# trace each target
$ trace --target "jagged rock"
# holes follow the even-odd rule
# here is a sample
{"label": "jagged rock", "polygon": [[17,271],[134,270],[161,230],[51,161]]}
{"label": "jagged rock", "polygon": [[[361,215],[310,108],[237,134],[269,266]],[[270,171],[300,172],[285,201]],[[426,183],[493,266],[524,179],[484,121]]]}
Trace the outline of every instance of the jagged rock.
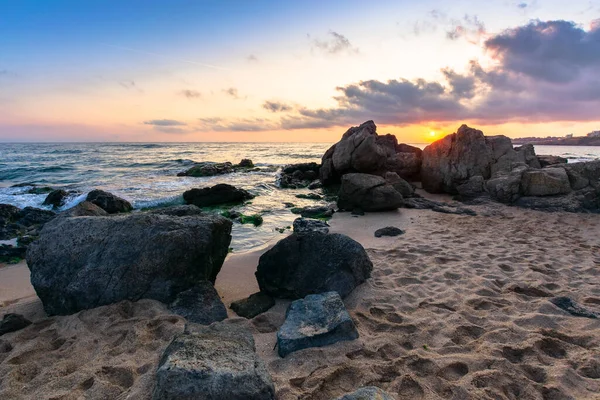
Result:
{"label": "jagged rock", "polygon": [[153,400],[172,400],[187,399],[210,400],[224,399],[233,400],[275,400],[275,392],[273,383],[262,360],[256,354],[253,336],[247,328],[238,323],[217,322],[209,326],[187,324],[185,332],[174,339],[162,355],[156,375],[156,385],[153,395]]}
{"label": "jagged rock", "polygon": [[133,208],[131,204],[128,201],[121,198],[108,192],[96,189],[90,192],[87,196],[86,200],[94,204],[103,209],[110,214],[122,213],[131,211]]}
{"label": "jagged rock", "polygon": [[349,210],[359,208],[365,211],[376,211],[393,210],[402,206],[403,202],[403,197],[391,184],[387,183],[385,179],[379,176],[359,173],[351,173],[343,176],[338,198],[337,204],[340,209]]}
{"label": "jagged rock", "polygon": [[393,237],[401,235],[405,233],[404,231],[396,227],[389,226],[377,230],[375,231],[374,236],[378,238],[385,236]]}
{"label": "jagged rock", "polygon": [[0,336],[23,329],[32,323],[22,315],[18,314],[10,313],[9,314],[5,314],[3,318],[0,322]]}
{"label": "jagged rock", "polygon": [[297,218],[293,223],[293,232],[298,234],[310,232],[317,232],[326,234],[329,233],[329,225],[327,222],[318,220],[301,218]]}
{"label": "jagged rock", "polygon": [[317,218],[315,219],[324,218],[330,218],[334,214],[334,210],[330,207],[326,206],[318,206],[314,207],[292,208],[290,211],[295,214],[300,214],[304,218]]}
{"label": "jagged rock", "polygon": [[31,273],[31,282],[49,315],[67,314],[124,300],[154,299],[167,304],[174,300],[177,294],[190,288],[200,281],[207,280],[214,282],[228,252],[231,236],[232,222],[220,216],[210,215],[175,216],[146,213],[135,213],[111,216],[77,217],[60,217],[45,225],[38,239],[29,246],[26,257]]}
{"label": "jagged rock", "polygon": [[189,190],[183,193],[184,201],[188,204],[192,204],[199,207],[205,207],[223,204],[231,204],[240,203],[255,197],[247,191],[227,184],[218,184],[211,187],[198,189],[196,188]]}
{"label": "jagged rock", "polygon": [[540,166],[543,168],[547,166],[555,165],[560,164],[567,164],[568,160],[567,158],[559,157],[561,156],[545,155],[539,155],[537,156]]}
{"label": "jagged rock", "polygon": [[527,166],[522,166],[514,169],[508,174],[501,174],[488,180],[486,183],[486,187],[490,197],[500,202],[509,204],[518,200],[521,194],[521,183],[523,174],[527,171]]}
{"label": "jagged rock", "polygon": [[64,205],[65,200],[68,196],[68,192],[62,189],[58,189],[51,192],[50,192],[46,198],[43,203],[43,205],[51,205],[55,208],[58,208]]}
{"label": "jagged rock", "polygon": [[569,297],[557,297],[549,300],[552,304],[574,316],[578,317],[582,317],[594,319],[600,318],[599,314],[585,308],[578,304]]}
{"label": "jagged rock", "polygon": [[379,388],[372,386],[367,386],[359,389],[352,393],[346,394],[335,400],[394,400],[394,397],[393,397]]}
{"label": "jagged rock", "polygon": [[286,320],[277,333],[278,354],[282,357],[299,350],[314,347],[322,347],[342,341],[357,339],[359,335],[355,325],[345,307],[340,296],[336,291],[319,294],[309,295],[302,299],[297,300],[291,303],[286,313]]}
{"label": "jagged rock", "polygon": [[262,292],[257,292],[248,297],[248,298],[232,302],[230,308],[238,315],[245,318],[250,319],[267,311],[275,305],[275,301],[274,298]]}
{"label": "jagged rock", "polygon": [[25,207],[24,209],[20,210],[17,216],[17,224],[24,227],[40,226],[52,220],[56,215],[56,213],[52,211],[34,208],[32,207]]}
{"label": "jagged rock", "polygon": [[525,196],[545,196],[571,193],[570,181],[565,170],[561,168],[547,168],[540,170],[528,170],[523,173],[521,184],[521,193]]}
{"label": "jagged rock", "polygon": [[391,185],[405,198],[409,198],[414,196],[415,190],[413,186],[405,180],[400,177],[396,172],[386,172],[383,177],[387,183]]}
{"label": "jagged rock", "polygon": [[185,291],[178,293],[176,299],[170,304],[169,308],[172,312],[181,316],[190,322],[205,325],[209,325],[214,322],[218,322],[227,318],[227,311],[212,283],[207,281],[201,281],[191,288]]}
{"label": "jagged rock", "polygon": [[321,166],[316,163],[313,162],[309,163],[304,163],[287,165],[282,170],[279,179],[279,185],[283,188],[301,188],[308,187],[318,177]]}
{"label": "jagged rock", "polygon": [[363,246],[347,236],[339,234],[325,234],[314,232],[301,234],[293,234],[283,239],[260,257],[256,273],[256,277],[261,291],[277,298],[301,298],[309,294],[336,291],[343,297],[347,295],[357,286],[370,277],[373,266]]}
{"label": "jagged rock", "polygon": [[[485,179],[489,179],[491,175],[491,166],[495,152],[500,155],[501,151],[493,151],[494,146],[486,144],[486,139],[481,131],[462,125],[456,133],[447,136],[427,146],[423,151],[423,159],[421,169],[421,175],[423,187],[426,191],[433,193],[444,193],[457,194],[456,187],[474,176],[481,176]],[[495,137],[494,142],[500,141]]]}

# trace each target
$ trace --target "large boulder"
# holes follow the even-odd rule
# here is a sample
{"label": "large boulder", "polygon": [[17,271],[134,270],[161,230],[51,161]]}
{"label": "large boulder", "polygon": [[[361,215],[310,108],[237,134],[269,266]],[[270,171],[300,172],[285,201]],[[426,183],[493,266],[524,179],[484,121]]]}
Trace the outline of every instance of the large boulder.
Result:
{"label": "large boulder", "polygon": [[498,156],[506,150],[505,140],[493,139],[494,145],[488,145],[482,131],[462,125],[456,133],[447,136],[431,144],[424,149],[421,170],[422,185],[425,190],[432,193],[443,193],[457,194],[457,186],[464,183],[474,176],[480,176],[487,180],[491,175],[491,165],[494,160],[494,155]]}
{"label": "large boulder", "polygon": [[122,213],[132,211],[133,207],[128,201],[108,192],[101,190],[96,189],[88,193],[86,200],[87,201],[92,203],[103,209],[110,214]]}
{"label": "large boulder", "polygon": [[419,175],[421,166],[421,150],[415,147],[403,144],[398,144],[396,137],[390,134],[384,135],[377,135],[376,126],[373,121],[368,121],[358,126],[352,127],[343,135],[341,140],[330,148],[323,156],[320,171],[320,178],[324,185],[338,183],[343,175],[354,172],[382,175],[386,172],[395,172],[404,179],[417,179]]}
{"label": "large boulder", "polygon": [[167,304],[174,300],[177,294],[190,288],[202,280],[214,282],[227,254],[231,238],[232,223],[224,217],[209,215],[175,216],[146,213],[110,216],[72,217],[61,217],[45,225],[38,240],[30,245],[27,254],[27,262],[31,272],[31,281],[48,314],[67,314],[124,300],[154,299]]}
{"label": "large boulder", "polygon": [[369,278],[373,267],[372,263],[362,245],[347,236],[340,234],[313,233],[293,234],[281,240],[271,249],[261,256],[257,267],[256,276],[260,290],[274,297],[298,299],[307,295],[332,291],[337,291],[343,298],[347,295],[357,286]]}
{"label": "large boulder", "polygon": [[538,155],[537,157],[541,167],[543,168],[543,167],[560,164],[566,164],[568,163],[568,159],[563,157],[550,155]]}
{"label": "large boulder", "polygon": [[239,324],[219,322],[208,326],[199,326],[188,324],[184,333],[175,338],[162,355],[156,375],[156,385],[153,395],[153,400],[215,400],[219,399],[238,400],[275,400],[275,392],[273,383],[262,360],[256,355],[254,339],[248,328]]}
{"label": "large boulder", "polygon": [[398,173],[394,172],[386,172],[383,176],[387,183],[391,185],[405,198],[409,198],[415,196],[415,188],[411,184],[401,177],[400,177]]}
{"label": "large boulder", "polygon": [[267,311],[275,305],[275,299],[267,294],[261,292],[257,292],[244,299],[238,300],[231,303],[230,308],[238,315],[245,318],[250,319]]}
{"label": "large boulder", "polygon": [[291,303],[286,313],[286,320],[277,333],[277,340],[278,352],[281,357],[302,349],[314,347],[322,347],[342,341],[358,339],[359,335],[355,325],[347,311],[338,292],[328,292],[320,294],[309,295],[302,299],[297,300]]}
{"label": "large boulder", "polygon": [[508,174],[499,174],[486,182],[486,188],[490,196],[494,199],[500,202],[509,204],[518,200],[521,195],[521,185],[522,177],[527,168],[526,166],[521,166],[516,168]]}
{"label": "large boulder", "polygon": [[351,173],[343,176],[337,204],[340,209],[351,210],[358,208],[364,211],[376,211],[393,210],[402,206],[403,202],[403,198],[393,185],[389,183],[382,177],[373,175],[358,173]]}
{"label": "large boulder", "polygon": [[224,204],[233,204],[240,203],[255,197],[244,189],[240,189],[228,184],[218,184],[214,186],[200,189],[194,188],[183,193],[184,202],[200,207],[205,207]]}
{"label": "large boulder", "polygon": [[544,168],[546,169],[536,170],[531,169],[524,172],[522,177],[521,186],[521,191],[524,196],[544,196],[564,194],[571,192],[570,182],[566,171],[562,168]]}
{"label": "large boulder", "polygon": [[49,193],[45,200],[44,199],[43,205],[51,205],[55,208],[58,208],[64,205],[66,199],[68,195],[68,191],[61,189],[56,189]]}

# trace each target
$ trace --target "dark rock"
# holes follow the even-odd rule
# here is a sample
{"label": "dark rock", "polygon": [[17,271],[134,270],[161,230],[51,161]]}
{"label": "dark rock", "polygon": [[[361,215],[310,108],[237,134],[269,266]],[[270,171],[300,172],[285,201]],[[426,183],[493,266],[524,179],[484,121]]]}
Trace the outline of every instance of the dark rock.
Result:
{"label": "dark rock", "polygon": [[600,210],[600,188],[595,189],[588,186],[587,188],[572,192],[566,195],[538,197],[528,196],[519,198],[514,204],[520,207],[552,212],[560,211],[573,212],[591,212],[598,213]]}
{"label": "dark rock", "polygon": [[292,164],[284,167],[279,177],[279,186],[282,188],[301,188],[308,187],[319,176],[320,166],[319,164],[313,162],[309,163]]}
{"label": "dark rock", "polygon": [[20,209],[14,206],[6,204],[0,204],[0,240],[9,240],[17,236],[22,228],[18,226],[15,222],[18,218],[19,213]]}
{"label": "dark rock", "polygon": [[65,204],[65,199],[66,199],[68,195],[67,191],[60,189],[59,189],[51,191],[46,198],[43,203],[43,205],[51,205],[55,208],[58,208]]}
{"label": "dark rock", "polygon": [[185,291],[178,293],[176,299],[170,304],[169,308],[172,312],[181,316],[190,322],[205,325],[209,325],[214,322],[218,322],[227,318],[227,311],[212,283],[207,281],[201,281],[191,288]]}
{"label": "dark rock", "polygon": [[368,174],[351,173],[343,176],[337,204],[340,209],[351,210],[355,208],[359,208],[365,211],[378,211],[393,210],[402,206],[403,202],[403,197],[397,190],[382,177]]}
{"label": "dark rock", "polygon": [[372,386],[364,387],[352,393],[346,394],[336,400],[394,400],[394,397],[393,397],[379,388]]}
{"label": "dark rock", "polygon": [[286,313],[286,320],[277,333],[278,354],[282,357],[299,350],[314,347],[322,347],[342,341],[358,339],[359,335],[355,325],[345,307],[340,296],[336,291],[319,294],[309,295],[304,298],[291,303]]}
{"label": "dark rock", "polygon": [[202,162],[198,163],[187,170],[183,172],[178,173],[177,176],[205,177],[227,174],[234,172],[234,165],[230,162],[219,163],[213,162]]}
{"label": "dark rock", "polygon": [[397,153],[387,158],[385,166],[386,171],[397,173],[401,178],[409,180],[420,180],[420,175],[422,160],[422,150],[415,147],[411,150],[409,145],[400,145],[396,147]]}
{"label": "dark rock", "polygon": [[286,202],[284,204],[285,209],[286,208],[291,208],[295,207],[295,204],[294,203]]}
{"label": "dark rock", "polygon": [[[18,247],[25,248],[35,240],[39,237],[36,235],[22,235],[24,236],[20,236],[17,240]],[[21,256],[24,257],[24,256],[25,255]]]}
{"label": "dark rock", "polygon": [[70,209],[66,210],[59,214],[60,217],[70,217],[93,216],[107,216],[109,215],[105,210],[90,202],[85,201],[78,204],[74,207]]}
{"label": "dark rock", "polygon": [[153,214],[159,215],[180,216],[185,216],[202,215],[203,213],[202,209],[194,205],[177,205],[179,206],[174,206],[156,209],[148,211],[148,213]]}
{"label": "dark rock", "polygon": [[87,196],[86,200],[94,204],[103,209],[110,214],[122,213],[131,211],[133,208],[131,204],[128,201],[110,193],[97,189],[90,192]]}
{"label": "dark rock", "polygon": [[0,336],[23,329],[32,323],[22,315],[18,314],[10,313],[9,314],[5,314],[3,318],[0,322]]}
{"label": "dark rock", "polygon": [[142,298],[154,299],[167,304],[174,300],[177,294],[190,288],[200,281],[207,280],[214,282],[227,254],[231,238],[231,222],[223,217],[211,215],[174,216],[145,213],[138,213],[113,216],[77,217],[58,218],[44,226],[39,239],[30,245],[27,252],[27,263],[31,271],[31,281],[48,314],[67,314],[124,300],[136,301]]}
{"label": "dark rock", "polygon": [[297,194],[295,197],[302,199],[319,200],[323,199],[321,198],[323,197],[315,193],[310,193],[306,194],[302,193],[303,194]]}
{"label": "dark rock", "polygon": [[415,190],[413,186],[405,180],[400,177],[396,172],[386,172],[383,177],[387,183],[391,185],[405,198],[409,198],[414,196]]}
{"label": "dark rock", "polygon": [[52,187],[44,186],[46,187],[37,186],[32,188],[27,191],[28,194],[33,194],[37,195],[49,193],[53,191],[54,190]]}
{"label": "dark rock", "polygon": [[509,173],[499,174],[486,182],[486,187],[490,197],[500,202],[510,204],[518,200],[521,195],[521,183],[523,174],[529,169],[525,166],[521,166],[516,168]]}
{"label": "dark rock", "polygon": [[250,159],[243,159],[234,167],[241,168],[253,168],[255,167],[253,161]]}
{"label": "dark rock", "polygon": [[193,325],[187,324],[185,332],[174,339],[162,355],[156,375],[156,385],[153,395],[153,400],[176,400],[183,399],[214,400],[220,399],[237,400],[275,400],[274,386],[263,362],[255,353],[255,343],[250,331],[240,324],[218,322],[208,326]]}
{"label": "dark rock", "polygon": [[440,207],[447,206],[447,203],[439,202],[420,197],[413,198],[405,199],[403,206],[404,208],[415,209],[432,209],[436,207]]}
{"label": "dark rock", "polygon": [[227,184],[218,184],[211,187],[199,189],[195,188],[184,192],[183,197],[187,204],[192,204],[199,207],[205,207],[224,204],[232,204],[241,203],[255,197],[247,191]]}
{"label": "dark rock", "polygon": [[19,215],[20,209],[19,208],[12,205],[6,204],[0,204],[0,223],[5,222],[3,223],[14,222],[18,217],[18,213]]}
{"label": "dark rock", "polygon": [[567,164],[568,160],[568,159],[559,156],[547,155],[538,155],[537,157],[541,167],[543,168],[547,166],[555,165],[560,164]]}
{"label": "dark rock", "polygon": [[351,211],[351,215],[356,216],[364,216],[365,214],[365,213],[362,209],[358,208],[355,208]]}
{"label": "dark rock", "polygon": [[0,245],[0,262],[9,262],[13,260],[17,262],[17,259],[23,259],[25,256],[27,248],[25,247],[16,247],[8,245]]}
{"label": "dark rock", "polygon": [[53,219],[56,215],[56,213],[52,211],[39,209],[31,207],[26,207],[19,211],[17,223],[22,226],[26,227],[30,227],[38,225],[42,225],[48,222]]}
{"label": "dark rock", "polygon": [[470,199],[475,198],[485,193],[485,179],[481,176],[477,175],[471,177],[464,183],[456,186],[456,189],[462,200],[463,199]]}
{"label": "dark rock", "polygon": [[594,312],[585,308],[578,304],[569,297],[556,297],[549,300],[552,304],[574,316],[578,317],[582,317],[595,319],[600,318],[600,314]]}
{"label": "dark rock", "polygon": [[523,173],[521,184],[521,193],[525,196],[545,196],[571,193],[570,181],[565,170],[561,168],[546,168],[541,170],[528,170]]}
{"label": "dark rock", "polygon": [[290,211],[295,214],[299,214],[305,218],[317,218],[315,219],[324,218],[330,218],[334,215],[334,211],[331,207],[323,206],[318,206],[314,207],[292,208]]}
{"label": "dark rock", "polygon": [[[444,193],[457,194],[457,186],[467,181],[474,176],[481,176],[485,179],[489,179],[491,175],[491,165],[494,159],[494,147],[505,147],[501,146],[488,145],[482,131],[462,125],[457,132],[435,142],[426,147],[423,151],[423,159],[421,169],[421,175],[423,187],[426,191],[433,193]],[[496,150],[496,154],[500,154],[501,150]],[[495,137],[494,142],[501,141]]]}
{"label": "dark rock", "polygon": [[379,238],[383,236],[388,236],[393,237],[401,235],[405,233],[404,231],[396,227],[389,226],[376,230],[374,234],[375,237]]}
{"label": "dark rock", "polygon": [[310,232],[317,232],[325,234],[329,233],[329,225],[327,222],[318,220],[301,218],[297,218],[293,223],[293,229],[294,233],[298,233],[298,234]]}
{"label": "dark rock", "polygon": [[275,301],[273,297],[261,292],[251,294],[248,298],[232,302],[230,308],[238,315],[247,319],[251,319],[267,311],[275,305]]}
{"label": "dark rock", "polygon": [[319,189],[323,187],[322,183],[319,181],[315,181],[308,185],[308,189],[311,190]]}
{"label": "dark rock", "polygon": [[314,233],[293,234],[279,241],[275,246],[260,257],[256,273],[256,277],[261,291],[278,298],[301,298],[309,294],[337,291],[343,298],[357,286],[369,278],[373,267],[372,263],[362,245],[347,236],[339,234]]}

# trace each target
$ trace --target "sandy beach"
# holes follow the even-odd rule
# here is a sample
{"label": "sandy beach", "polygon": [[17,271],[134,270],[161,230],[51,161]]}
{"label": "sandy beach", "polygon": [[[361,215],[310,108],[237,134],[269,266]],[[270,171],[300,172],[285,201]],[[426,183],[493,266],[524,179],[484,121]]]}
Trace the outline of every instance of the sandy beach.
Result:
{"label": "sandy beach", "polygon": [[[273,377],[278,399],[330,400],[364,385],[376,385],[400,399],[600,399],[600,320],[573,317],[547,301],[553,296],[568,296],[591,310],[600,311],[600,216],[588,214],[546,213],[499,205],[473,206],[478,216],[447,215],[426,210],[401,210],[355,217],[347,213],[337,213],[331,221],[332,231],[348,235],[364,245],[375,266],[372,277],[344,300],[361,336],[358,340],[294,352],[282,360],[274,349],[277,328],[282,324],[288,301],[279,301],[273,309],[250,320],[258,352]],[[28,280],[28,268],[23,264],[0,267],[0,313],[21,312],[35,323],[26,329],[0,337],[0,398],[15,399],[148,399],[153,387],[153,375],[162,351],[175,335],[183,330],[184,321],[156,301],[124,302],[63,317],[45,318]],[[253,274],[263,250],[228,256],[215,286],[226,305],[258,290]],[[374,230],[391,225],[404,229],[406,234],[395,238],[374,238]]]}

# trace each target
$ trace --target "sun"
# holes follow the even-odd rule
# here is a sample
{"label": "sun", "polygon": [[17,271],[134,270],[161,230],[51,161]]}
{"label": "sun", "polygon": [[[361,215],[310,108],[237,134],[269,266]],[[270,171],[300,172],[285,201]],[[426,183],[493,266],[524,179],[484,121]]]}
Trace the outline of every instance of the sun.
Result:
{"label": "sun", "polygon": [[434,137],[436,136],[436,132],[434,131],[430,131],[429,135],[430,137]]}

